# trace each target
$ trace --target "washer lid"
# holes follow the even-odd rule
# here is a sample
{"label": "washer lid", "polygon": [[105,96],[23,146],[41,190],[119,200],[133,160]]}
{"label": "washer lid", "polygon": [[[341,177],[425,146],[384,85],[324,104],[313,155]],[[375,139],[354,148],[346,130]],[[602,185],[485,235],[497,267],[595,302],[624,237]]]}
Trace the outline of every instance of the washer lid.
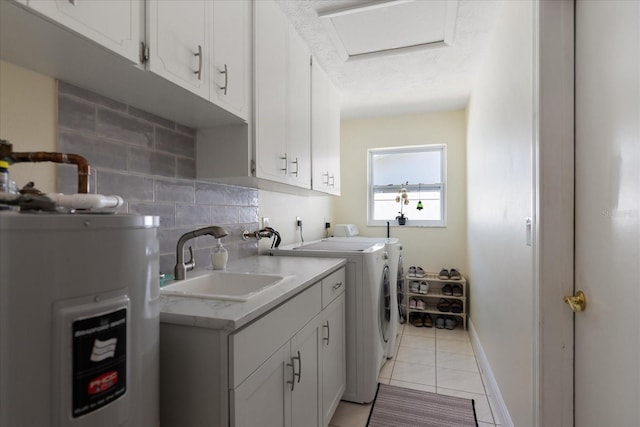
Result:
{"label": "washer lid", "polygon": [[357,252],[362,252],[377,245],[381,245],[379,243],[362,241],[351,242],[341,241],[321,241],[293,248],[293,249],[298,250],[321,251]]}

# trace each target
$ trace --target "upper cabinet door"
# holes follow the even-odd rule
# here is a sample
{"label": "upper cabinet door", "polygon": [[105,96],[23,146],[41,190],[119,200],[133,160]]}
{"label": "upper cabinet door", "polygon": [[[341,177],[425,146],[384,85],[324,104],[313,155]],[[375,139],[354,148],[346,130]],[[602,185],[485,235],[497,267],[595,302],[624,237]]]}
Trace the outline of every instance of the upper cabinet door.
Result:
{"label": "upper cabinet door", "polygon": [[311,188],[311,62],[311,56],[308,47],[294,29],[290,25],[289,35],[288,79],[289,83],[287,97],[288,108],[287,119],[287,144],[289,156],[289,172],[290,182],[300,187]]}
{"label": "upper cabinet door", "polygon": [[255,99],[256,109],[255,116],[256,176],[287,184],[290,165],[287,150],[287,122],[288,40],[289,34],[288,21],[275,2],[269,1],[259,1],[254,3],[255,11],[255,32],[254,36],[255,50]]}
{"label": "upper cabinet door", "polygon": [[208,28],[207,24],[211,2],[204,0],[147,0],[147,38],[149,50],[148,66],[149,70],[184,88],[189,90],[209,100],[209,79],[207,67],[210,52]]}
{"label": "upper cabinet door", "polygon": [[250,42],[251,3],[246,0],[217,0],[212,2],[213,16],[213,38],[212,42],[213,50],[210,63],[210,69],[211,101],[242,118],[247,120],[250,112],[249,101]]}
{"label": "upper cabinet door", "polygon": [[144,1],[137,0],[27,0],[27,5],[32,9],[74,31],[113,51],[135,63],[139,63],[140,43],[143,39],[143,15]]}
{"label": "upper cabinet door", "polygon": [[340,195],[340,105],[339,94],[322,68],[314,61],[312,69],[312,126],[312,135],[311,139],[313,166],[313,189],[319,191],[336,195]]}

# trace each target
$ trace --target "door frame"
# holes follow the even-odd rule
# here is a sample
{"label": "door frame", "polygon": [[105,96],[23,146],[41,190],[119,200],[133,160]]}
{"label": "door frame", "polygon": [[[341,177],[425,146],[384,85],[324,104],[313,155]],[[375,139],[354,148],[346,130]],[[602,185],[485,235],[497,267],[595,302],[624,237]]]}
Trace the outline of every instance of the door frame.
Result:
{"label": "door frame", "polygon": [[533,328],[534,332],[532,425],[574,426],[574,315],[561,300],[564,295],[572,295],[574,291],[574,122],[574,53],[575,5],[573,0],[550,1],[536,1],[534,13],[534,104],[533,184],[534,227]]}

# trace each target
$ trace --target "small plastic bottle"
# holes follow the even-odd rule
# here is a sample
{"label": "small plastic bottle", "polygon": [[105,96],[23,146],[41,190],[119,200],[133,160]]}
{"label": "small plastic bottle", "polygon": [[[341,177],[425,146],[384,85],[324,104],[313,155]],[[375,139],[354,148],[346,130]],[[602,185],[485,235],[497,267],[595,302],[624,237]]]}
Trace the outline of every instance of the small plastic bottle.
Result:
{"label": "small plastic bottle", "polygon": [[4,192],[9,193],[11,189],[11,185],[9,177],[9,173],[8,169],[9,165],[7,161],[0,160],[0,192]]}
{"label": "small plastic bottle", "polygon": [[212,266],[214,270],[222,270],[226,268],[228,257],[228,253],[226,249],[222,245],[220,239],[216,239],[216,246],[213,248],[211,256],[212,262]]}

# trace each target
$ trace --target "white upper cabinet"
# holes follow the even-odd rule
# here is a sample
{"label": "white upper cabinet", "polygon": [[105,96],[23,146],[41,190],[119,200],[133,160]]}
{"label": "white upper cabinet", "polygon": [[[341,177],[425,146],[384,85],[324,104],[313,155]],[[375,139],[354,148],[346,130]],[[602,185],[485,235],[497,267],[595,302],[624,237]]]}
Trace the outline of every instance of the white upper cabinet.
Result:
{"label": "white upper cabinet", "polygon": [[140,43],[144,36],[143,32],[144,26],[143,20],[144,0],[103,0],[99,1],[89,0],[29,0],[25,2],[29,7],[50,19],[84,36],[135,63],[139,62]]}
{"label": "white upper cabinet", "polygon": [[210,51],[208,27],[211,2],[204,0],[191,0],[187,1],[171,0],[148,0],[147,5],[147,27],[148,69],[174,83],[209,100],[209,71],[206,67]]}
{"label": "white upper cabinet", "polygon": [[249,1],[241,0],[217,0],[212,3],[213,20],[212,43],[212,52],[210,66],[210,86],[211,100],[229,111],[246,120],[248,119],[250,111],[249,89],[250,63],[250,47],[251,5]]}
{"label": "white upper cabinet", "polygon": [[312,89],[311,93],[312,101],[312,126],[312,133],[311,142],[312,150],[313,190],[319,191],[335,195],[340,195],[340,105],[339,94],[322,68],[314,61],[312,68]]}
{"label": "white upper cabinet", "polygon": [[260,1],[255,3],[255,118],[256,177],[263,178],[304,188],[311,188],[310,138],[310,53],[306,45],[292,27],[275,2],[269,1]]}

